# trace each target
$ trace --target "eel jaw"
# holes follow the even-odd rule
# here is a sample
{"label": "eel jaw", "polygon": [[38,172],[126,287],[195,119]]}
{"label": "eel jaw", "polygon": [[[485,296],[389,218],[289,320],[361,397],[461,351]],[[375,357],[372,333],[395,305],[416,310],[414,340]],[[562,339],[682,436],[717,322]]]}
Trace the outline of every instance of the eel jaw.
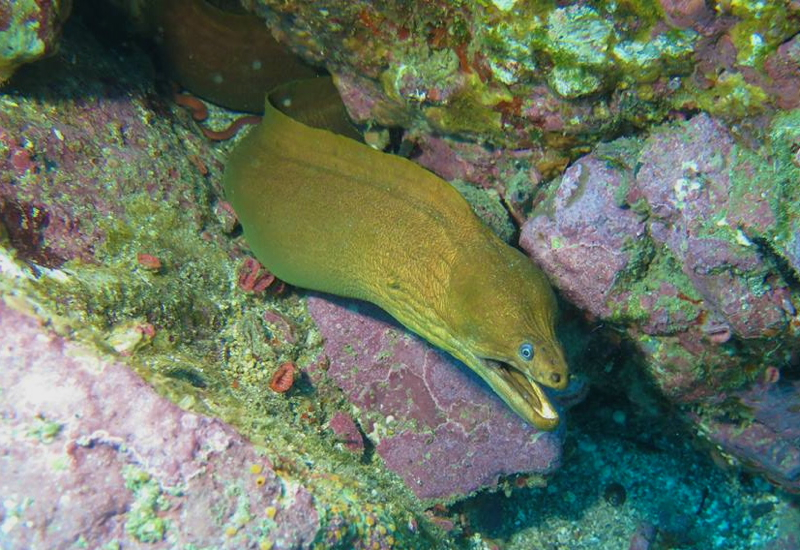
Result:
{"label": "eel jaw", "polygon": [[475,369],[478,373],[506,403],[510,407],[525,420],[542,430],[551,431],[558,426],[560,419],[558,413],[543,389],[541,385],[518,370],[505,363],[481,357],[480,361],[480,368]]}

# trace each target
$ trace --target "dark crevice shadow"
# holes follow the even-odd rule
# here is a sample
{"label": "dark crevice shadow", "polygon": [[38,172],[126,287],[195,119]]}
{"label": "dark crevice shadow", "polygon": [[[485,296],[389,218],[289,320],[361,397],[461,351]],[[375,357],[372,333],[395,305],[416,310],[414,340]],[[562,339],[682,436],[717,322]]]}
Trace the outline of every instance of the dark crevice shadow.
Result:
{"label": "dark crevice shadow", "polygon": [[121,41],[114,47],[107,46],[95,36],[79,14],[73,14],[65,24],[58,51],[50,57],[20,67],[3,89],[4,96],[23,96],[50,103],[68,100],[79,106],[91,105],[98,98],[127,98],[135,91],[149,97],[154,94],[155,71],[147,53],[131,40]]}

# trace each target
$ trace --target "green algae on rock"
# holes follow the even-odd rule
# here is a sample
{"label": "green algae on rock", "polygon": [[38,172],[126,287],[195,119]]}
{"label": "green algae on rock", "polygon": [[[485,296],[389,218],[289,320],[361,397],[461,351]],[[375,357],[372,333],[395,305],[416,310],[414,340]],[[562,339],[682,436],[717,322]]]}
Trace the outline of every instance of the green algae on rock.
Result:
{"label": "green algae on rock", "polygon": [[0,2],[0,87],[4,84],[20,66],[49,56],[57,49],[63,23],[70,14],[72,0],[58,0],[46,2],[31,0],[15,0],[11,2]]}
{"label": "green algae on rock", "polygon": [[[783,368],[790,368],[800,337],[797,278],[798,183],[796,111],[774,115],[769,126],[753,127],[746,139],[737,139],[727,126],[703,113],[685,122],[655,128],[646,139],[604,145],[569,168],[558,184],[548,189],[549,199],[523,230],[522,245],[545,265],[567,297],[602,320],[623,328],[638,350],[642,369],[683,418],[710,434],[716,430],[702,428],[726,417],[730,425],[748,425],[753,419],[743,394],[768,392]],[[791,461],[773,461],[754,447],[753,439],[743,443],[738,451],[736,438],[725,436],[721,427],[715,437],[727,443],[726,452],[738,456],[791,490],[798,486]],[[761,422],[755,428],[765,447],[793,449],[786,456],[796,456],[796,441]]]}
{"label": "green algae on rock", "polygon": [[[154,387],[180,406],[227,420],[262,447],[264,453],[280,467],[286,487],[304,490],[322,518],[317,537],[343,549],[366,537],[367,523],[396,526],[382,535],[370,532],[370,541],[389,538],[415,546],[431,547],[433,528],[421,513],[420,506],[398,478],[373,462],[366,464],[337,447],[339,441],[322,427],[328,417],[345,408],[340,392],[330,384],[302,385],[291,396],[278,396],[267,388],[268,373],[284,360],[294,360],[302,369],[317,364],[320,343],[301,301],[292,294],[281,297],[247,294],[237,288],[237,269],[244,259],[240,241],[230,236],[212,212],[218,200],[212,180],[219,177],[225,145],[213,146],[198,136],[184,114],[165,103],[154,91],[146,58],[134,50],[106,54],[81,26],[68,26],[61,52],[42,66],[33,65],[18,76],[0,99],[0,204],[3,213],[0,258],[0,291],[4,298],[35,314],[60,334],[82,341],[102,355],[126,362]],[[291,320],[297,335],[292,340],[276,337],[264,315],[271,310]],[[143,269],[136,260],[142,251],[160,258],[163,267],[158,271]],[[161,528],[144,518],[142,536],[157,538]],[[383,501],[368,514],[363,511],[377,492]],[[248,523],[241,536],[260,527],[255,521]],[[201,158],[208,172],[198,170],[194,157]],[[37,260],[52,254],[55,259],[45,265]],[[166,536],[181,525],[164,525]],[[5,216],[11,203],[19,216]]]}
{"label": "green algae on rock", "polygon": [[[533,170],[545,178],[559,174],[568,163],[596,143],[628,131],[642,130],[675,114],[702,109],[731,122],[753,114],[797,106],[800,75],[797,4],[786,0],[769,4],[748,0],[718,3],[656,1],[583,3],[566,6],[550,1],[387,2],[379,6],[361,1],[347,3],[267,0],[248,0],[245,5],[263,17],[298,54],[323,65],[338,78],[345,102],[358,123],[405,127],[416,142],[424,144],[431,133],[443,134],[458,157],[463,142],[483,144],[492,150],[524,151]],[[503,182],[492,174],[493,185],[502,193]]]}

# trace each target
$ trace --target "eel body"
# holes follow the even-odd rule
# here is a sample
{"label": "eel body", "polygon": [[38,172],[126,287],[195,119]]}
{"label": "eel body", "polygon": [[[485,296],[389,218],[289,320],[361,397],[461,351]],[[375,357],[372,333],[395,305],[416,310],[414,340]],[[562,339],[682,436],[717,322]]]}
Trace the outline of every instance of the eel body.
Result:
{"label": "eel body", "polygon": [[520,416],[541,429],[552,430],[558,425],[559,415],[540,385],[563,389],[570,379],[563,351],[554,331],[558,303],[544,274],[525,255],[502,241],[475,215],[466,200],[450,184],[408,160],[378,151],[330,131],[309,127],[285,115],[267,102],[263,121],[238,143],[230,155],[224,174],[225,191],[243,227],[245,238],[258,259],[278,277],[294,286],[365,300],[379,306],[408,328],[467,364]]}
{"label": "eel body", "polygon": [[204,0],[159,0],[147,4],[149,30],[155,41],[162,66],[169,76],[196,95],[217,104],[236,110],[259,113],[263,106],[263,90],[271,89],[293,79],[309,79],[319,72],[302,62],[298,57],[292,54],[275,39],[262,19],[252,14],[227,12]]}

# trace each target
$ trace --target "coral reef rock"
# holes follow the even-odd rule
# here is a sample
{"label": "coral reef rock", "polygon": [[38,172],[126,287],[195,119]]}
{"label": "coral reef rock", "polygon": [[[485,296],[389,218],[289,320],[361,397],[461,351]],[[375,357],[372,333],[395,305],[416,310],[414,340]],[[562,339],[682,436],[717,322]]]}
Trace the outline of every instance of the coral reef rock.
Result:
{"label": "coral reef rock", "polygon": [[462,140],[492,144],[493,148],[516,152],[518,165],[546,177],[556,174],[588,147],[629,127],[644,128],[665,119],[671,111],[701,109],[730,121],[777,108],[797,108],[800,79],[798,40],[800,6],[796,1],[707,3],[694,1],[612,2],[577,2],[565,3],[512,1],[408,2],[395,0],[379,3],[365,1],[341,2],[301,0],[246,0],[242,3],[269,22],[278,38],[311,63],[322,64],[339,80],[339,87],[352,115],[359,121],[408,128],[413,139],[425,143],[431,133],[446,137],[440,144],[452,147],[454,156],[462,155]]}
{"label": "coral reef rock", "polygon": [[545,474],[553,472],[560,463],[563,432],[542,432],[528,425],[518,417],[468,368],[400,327],[377,308],[364,303],[332,301],[319,297],[310,297],[309,308],[325,339],[325,353],[331,361],[326,373],[345,393],[350,401],[359,411],[360,424],[390,469],[398,473],[419,497],[425,499],[456,498],[485,487],[495,486],[500,477],[523,472]]}
{"label": "coral reef rock", "polygon": [[150,548],[166,548],[194,544],[201,547],[244,548],[254,540],[273,548],[309,548],[322,525],[312,495],[306,488],[277,476],[270,461],[256,447],[223,422],[185,411],[158,394],[128,367],[53,334],[36,319],[14,310],[0,300],[0,417],[0,492],[5,500],[1,522],[4,548],[64,548],[79,540],[90,542],[92,547],[153,543]]}
{"label": "coral reef rock", "polygon": [[[756,150],[736,140],[723,124],[704,113],[684,122],[657,128],[643,141],[624,139],[604,145],[575,163],[547,191],[547,196],[524,226],[520,244],[549,273],[564,296],[598,320],[624,327],[639,349],[648,375],[672,403],[695,406],[703,418],[736,418],[744,425],[761,421],[738,391],[760,382],[782,384],[778,368],[797,360],[791,355],[800,343],[800,294],[795,283],[800,269],[796,255],[800,210],[800,167],[790,161],[800,139],[797,111],[776,116],[762,132],[766,143]],[[759,453],[730,451],[789,486],[800,487],[798,472],[772,472],[773,462]],[[779,430],[769,432],[796,449],[797,439]]]}
{"label": "coral reef rock", "polygon": [[52,54],[58,46],[63,23],[70,13],[71,0],[2,0],[0,4],[0,86],[9,79],[19,66],[36,61]]}

